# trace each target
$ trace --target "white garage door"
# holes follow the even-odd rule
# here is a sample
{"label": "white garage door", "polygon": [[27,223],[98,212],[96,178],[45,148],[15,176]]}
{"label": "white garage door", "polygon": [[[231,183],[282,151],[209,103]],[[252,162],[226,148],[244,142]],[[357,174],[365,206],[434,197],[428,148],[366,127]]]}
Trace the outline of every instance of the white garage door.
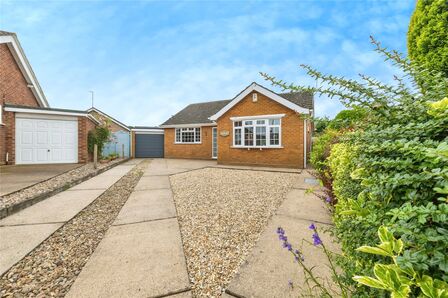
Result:
{"label": "white garage door", "polygon": [[24,118],[20,118],[16,117],[16,164],[36,164],[59,163],[78,163],[78,123],[76,117],[72,120],[63,120]]}

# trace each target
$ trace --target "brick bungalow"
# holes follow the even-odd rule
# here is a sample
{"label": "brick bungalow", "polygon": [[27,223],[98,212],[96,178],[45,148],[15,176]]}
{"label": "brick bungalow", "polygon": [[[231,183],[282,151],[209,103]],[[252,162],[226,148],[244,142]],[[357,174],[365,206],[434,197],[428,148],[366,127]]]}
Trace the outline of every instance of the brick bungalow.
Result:
{"label": "brick bungalow", "polygon": [[50,108],[44,94],[15,33],[0,31],[0,164],[79,163],[87,162],[89,158],[87,150],[87,132],[94,128],[97,123],[96,119],[90,116],[84,111]]}
{"label": "brick bungalow", "polygon": [[299,92],[278,94],[256,83],[252,83],[231,100],[216,101],[191,104],[170,118],[159,127],[165,129],[164,148],[164,157],[171,158],[216,159],[219,164],[250,165],[301,168],[306,168],[307,159],[310,151],[312,124],[307,116],[312,115],[314,108],[313,94]]}

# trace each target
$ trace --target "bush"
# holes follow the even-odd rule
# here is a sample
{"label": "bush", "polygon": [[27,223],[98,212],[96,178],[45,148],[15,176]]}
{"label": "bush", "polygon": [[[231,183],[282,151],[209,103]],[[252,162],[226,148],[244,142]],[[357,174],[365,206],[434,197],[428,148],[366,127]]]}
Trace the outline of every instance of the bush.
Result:
{"label": "bush", "polygon": [[109,126],[97,126],[95,129],[88,132],[88,152],[92,154],[94,153],[94,145],[96,144],[98,148],[98,156],[102,156],[103,149],[105,144],[108,142],[111,135],[111,133],[108,127]]}
{"label": "bush", "polygon": [[313,120],[316,134],[320,134],[323,133],[330,123],[331,121],[328,117],[324,116],[326,117],[315,117]]}
{"label": "bush", "polygon": [[416,7],[410,22],[408,34],[408,52],[411,60],[423,65],[430,69],[434,69],[443,73],[445,77],[448,77],[448,0],[418,0]]}
{"label": "bush", "polygon": [[337,130],[328,129],[323,132],[323,134],[318,137],[313,144],[313,149],[310,156],[310,161],[313,166],[317,171],[322,173],[326,171],[328,167],[327,162],[327,158],[329,157],[332,145],[338,142],[338,138],[340,134]]}
{"label": "bush", "polygon": [[404,242],[403,253],[396,261],[400,266],[414,270],[421,276],[425,275],[444,281],[448,281],[448,257],[447,253],[448,233],[448,103],[447,95],[448,80],[439,73],[409,61],[396,52],[389,52],[374,40],[376,50],[399,67],[403,75],[395,77],[396,84],[386,84],[361,74],[361,82],[323,74],[307,66],[303,66],[313,78],[323,82],[320,87],[301,87],[283,84],[272,77],[264,76],[269,80],[285,89],[312,92],[338,98],[349,107],[365,109],[368,117],[359,122],[356,130],[346,132],[337,141],[345,146],[334,146],[329,159],[332,163],[328,171],[328,161],[322,161],[328,153],[320,146],[315,162],[319,168],[330,172],[338,201],[335,207],[335,233],[341,244],[344,256],[338,260],[346,276],[344,282],[354,290],[352,297],[383,296],[387,293],[383,290],[356,286],[352,279],[352,275],[371,275],[375,263],[381,260],[382,256],[366,255],[356,250],[359,246],[376,243],[376,232],[382,224]]}
{"label": "bush", "polygon": [[338,130],[345,129],[351,129],[355,128],[355,126],[362,122],[367,116],[367,111],[364,109],[355,107],[355,108],[348,110],[343,110],[337,114],[333,120],[331,120],[328,126],[329,128]]}

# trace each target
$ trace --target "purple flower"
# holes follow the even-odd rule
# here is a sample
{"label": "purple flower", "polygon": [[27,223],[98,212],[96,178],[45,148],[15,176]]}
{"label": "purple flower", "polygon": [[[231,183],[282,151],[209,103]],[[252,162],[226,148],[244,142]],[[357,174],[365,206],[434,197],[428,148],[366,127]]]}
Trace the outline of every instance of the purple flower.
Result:
{"label": "purple flower", "polygon": [[285,232],[283,228],[279,227],[278,226],[277,233],[277,234],[282,235],[284,235]]}
{"label": "purple flower", "polygon": [[287,237],[283,235],[279,235],[279,240],[283,241],[287,241]]}
{"label": "purple flower", "polygon": [[314,230],[316,230],[316,228],[313,222],[309,227],[309,229]]}
{"label": "purple flower", "polygon": [[300,253],[300,251],[296,249],[296,250],[294,251],[295,259],[298,263],[300,259],[303,263],[304,260],[304,256]]}
{"label": "purple flower", "polygon": [[331,203],[332,200],[331,199],[328,195],[325,200],[327,203]]}
{"label": "purple flower", "polygon": [[313,240],[313,244],[316,246],[322,244],[322,242],[318,234],[317,233],[316,231],[312,236]]}

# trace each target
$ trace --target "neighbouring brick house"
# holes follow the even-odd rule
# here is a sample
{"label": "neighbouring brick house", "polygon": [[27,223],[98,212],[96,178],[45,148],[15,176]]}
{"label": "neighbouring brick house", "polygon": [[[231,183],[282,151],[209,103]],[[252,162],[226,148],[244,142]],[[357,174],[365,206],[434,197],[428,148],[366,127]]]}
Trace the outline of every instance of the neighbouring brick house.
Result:
{"label": "neighbouring brick house", "polygon": [[104,147],[103,151],[103,155],[107,155],[111,153],[116,153],[120,155],[126,157],[130,157],[131,153],[131,128],[126,125],[115,118],[98,109],[99,108],[92,107],[86,111],[103,125],[107,125],[107,126],[111,132],[111,139]]}
{"label": "neighbouring brick house", "polygon": [[252,83],[231,100],[216,101],[192,104],[188,106],[159,126],[165,130],[164,147],[164,156],[168,158],[176,158],[217,159],[218,164],[253,165],[284,167],[305,168],[311,147],[311,140],[312,124],[307,116],[312,115],[314,108],[313,94],[299,92],[278,94],[256,83]]}
{"label": "neighbouring brick house", "polygon": [[83,163],[88,161],[87,142],[87,133],[97,125],[97,120],[90,116],[84,111],[50,108],[45,96],[15,33],[0,31],[0,164],[76,163]]}

